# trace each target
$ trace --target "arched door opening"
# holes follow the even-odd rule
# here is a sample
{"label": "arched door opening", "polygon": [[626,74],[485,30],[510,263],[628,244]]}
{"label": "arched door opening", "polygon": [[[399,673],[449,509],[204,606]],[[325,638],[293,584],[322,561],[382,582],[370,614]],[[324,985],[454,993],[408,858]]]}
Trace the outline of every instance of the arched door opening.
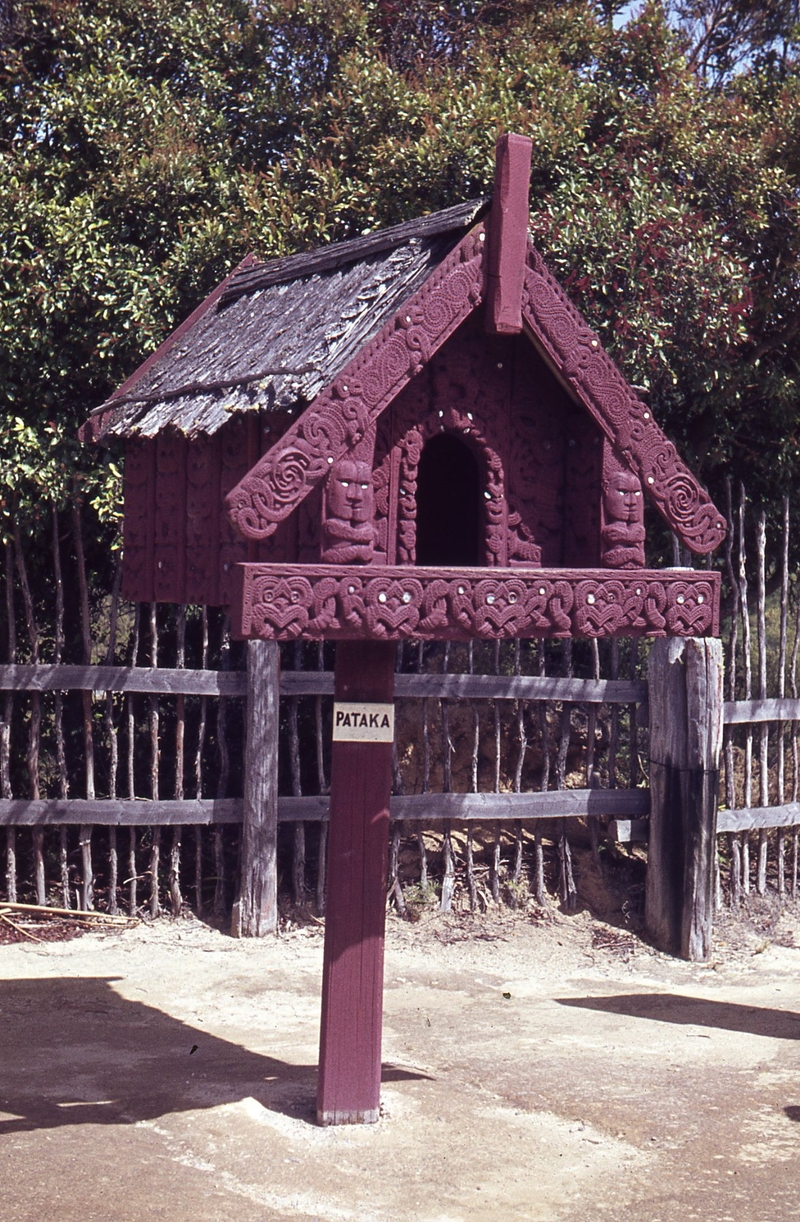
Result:
{"label": "arched door opening", "polygon": [[424,447],[420,459],[417,478],[416,563],[422,565],[477,566],[483,563],[481,485],[479,465],[470,448],[455,435],[441,433],[429,440]]}

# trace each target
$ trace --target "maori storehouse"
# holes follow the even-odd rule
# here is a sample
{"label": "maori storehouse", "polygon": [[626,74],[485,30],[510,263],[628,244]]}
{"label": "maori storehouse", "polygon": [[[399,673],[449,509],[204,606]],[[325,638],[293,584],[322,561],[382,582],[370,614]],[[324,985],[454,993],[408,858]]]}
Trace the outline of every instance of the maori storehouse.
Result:
{"label": "maori storehouse", "polygon": [[124,592],[132,599],[232,605],[240,635],[265,638],[434,638],[716,634],[718,626],[718,582],[707,572],[647,570],[644,549],[644,505],[653,505],[687,548],[700,556],[719,546],[726,528],[720,515],[547,268],[527,236],[528,141],[508,136],[501,142],[494,202],[475,201],[348,242],[268,263],[247,259],[84,425],[84,440],[125,439]]}
{"label": "maori storehouse", "polygon": [[[125,439],[124,593],[133,600],[229,605],[234,631],[265,655],[282,639],[334,639],[336,646],[318,1116],[324,1124],[375,1121],[379,1116],[383,951],[396,640],[642,635],[699,638],[719,632],[719,575],[704,569],[649,570],[645,554],[645,505],[657,510],[685,547],[700,556],[719,546],[725,522],[549,271],[527,235],[531,142],[513,134],[499,140],[494,196],[322,249],[269,263],[247,259],[84,425],[84,440]],[[263,839],[245,830],[242,862],[256,859]]]}

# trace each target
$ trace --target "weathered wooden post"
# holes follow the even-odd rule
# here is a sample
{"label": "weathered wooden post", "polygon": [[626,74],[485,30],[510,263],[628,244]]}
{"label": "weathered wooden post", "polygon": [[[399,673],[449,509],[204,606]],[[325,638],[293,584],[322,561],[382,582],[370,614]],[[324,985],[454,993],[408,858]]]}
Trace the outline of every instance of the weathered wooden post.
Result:
{"label": "weathered wooden post", "polygon": [[247,699],[240,894],[232,915],[232,932],[234,936],[257,937],[276,932],[278,923],[277,894],[277,818],[280,656],[278,642],[252,640],[247,642]]}
{"label": "weathered wooden post", "polygon": [[650,763],[651,810],[646,891],[646,926],[658,948],[693,961],[707,961],[711,952],[719,772],[723,722],[723,645],[718,638],[664,638],[654,641],[649,661]]}

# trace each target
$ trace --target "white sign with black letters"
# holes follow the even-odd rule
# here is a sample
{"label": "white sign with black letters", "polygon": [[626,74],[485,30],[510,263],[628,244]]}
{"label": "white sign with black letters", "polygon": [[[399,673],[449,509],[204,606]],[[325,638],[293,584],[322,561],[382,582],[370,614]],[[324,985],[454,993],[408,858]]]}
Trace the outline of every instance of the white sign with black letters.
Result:
{"label": "white sign with black letters", "polygon": [[333,708],[333,741],[338,742],[392,743],[394,738],[394,705],[390,703],[362,702],[335,702]]}

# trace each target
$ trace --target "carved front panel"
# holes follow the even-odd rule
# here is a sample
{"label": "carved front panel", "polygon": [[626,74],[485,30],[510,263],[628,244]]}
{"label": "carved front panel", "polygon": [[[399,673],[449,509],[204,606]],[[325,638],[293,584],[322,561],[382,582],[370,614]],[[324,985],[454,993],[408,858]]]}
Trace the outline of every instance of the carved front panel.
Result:
{"label": "carved front panel", "polygon": [[244,565],[240,567],[240,599],[233,613],[233,630],[241,637],[267,639],[489,639],[647,635],[703,636],[719,634],[720,574],[707,572],[646,570],[614,573],[600,569],[496,569],[489,573],[468,569],[373,566]]}
{"label": "carved front panel", "polygon": [[384,414],[379,424],[374,477],[378,553],[401,564],[415,564],[419,465],[425,445],[443,432],[459,439],[474,453],[480,472],[481,564],[490,567],[599,563],[601,435],[593,421],[570,400],[526,337],[486,339],[480,318],[473,315],[431,360],[427,368],[410,382]]}

